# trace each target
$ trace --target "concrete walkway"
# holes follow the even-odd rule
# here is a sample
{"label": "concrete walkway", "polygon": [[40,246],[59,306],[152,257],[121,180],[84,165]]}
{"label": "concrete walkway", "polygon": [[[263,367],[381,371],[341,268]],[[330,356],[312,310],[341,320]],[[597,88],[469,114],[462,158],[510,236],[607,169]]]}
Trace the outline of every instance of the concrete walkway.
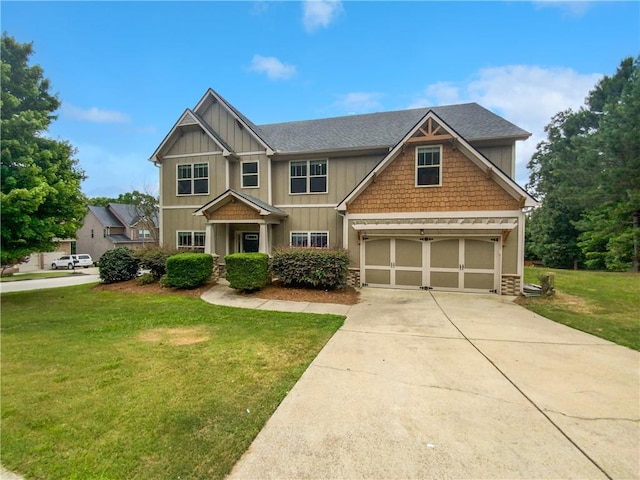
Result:
{"label": "concrete walkway", "polygon": [[[403,478],[542,478],[590,478],[640,478],[640,392],[639,353],[542,318],[514,304],[511,297],[364,289],[361,303],[345,310],[348,316],[344,325],[330,340],[284,400],[231,473],[230,479]],[[316,304],[293,305],[257,301],[244,307],[315,312]],[[221,288],[204,295],[206,301],[241,306]]]}

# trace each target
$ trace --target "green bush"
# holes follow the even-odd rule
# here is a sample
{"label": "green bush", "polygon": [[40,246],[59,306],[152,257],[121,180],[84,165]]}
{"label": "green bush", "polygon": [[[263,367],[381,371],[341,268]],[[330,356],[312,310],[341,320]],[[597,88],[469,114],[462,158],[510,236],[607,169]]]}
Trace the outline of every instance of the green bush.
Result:
{"label": "green bush", "polygon": [[342,249],[287,248],[283,248],[274,252],[271,261],[271,270],[274,276],[278,277],[286,286],[299,286],[326,289],[342,288],[346,286],[347,282],[349,259],[347,251]]}
{"label": "green bush", "polygon": [[213,256],[202,253],[181,253],[169,257],[166,262],[166,277],[164,277],[163,284],[168,286],[187,289],[196,287],[204,284],[211,277],[213,270]]}
{"label": "green bush", "polygon": [[269,265],[269,258],[267,254],[261,253],[237,253],[225,256],[226,274],[226,278],[231,288],[247,291],[257,290],[262,288],[270,282]]}
{"label": "green bush", "polygon": [[154,283],[157,280],[152,273],[144,273],[136,278],[136,282],[140,285],[146,285]]}
{"label": "green bush", "polygon": [[160,279],[166,272],[166,262],[169,257],[177,254],[180,252],[175,249],[161,247],[154,245],[136,250],[134,254],[139,261],[141,268],[150,270],[155,280]]}
{"label": "green bush", "polygon": [[133,250],[125,247],[120,247],[107,251],[100,257],[99,264],[99,273],[100,277],[104,283],[113,283],[127,281],[136,277],[139,269],[139,265],[138,261],[133,254]]}

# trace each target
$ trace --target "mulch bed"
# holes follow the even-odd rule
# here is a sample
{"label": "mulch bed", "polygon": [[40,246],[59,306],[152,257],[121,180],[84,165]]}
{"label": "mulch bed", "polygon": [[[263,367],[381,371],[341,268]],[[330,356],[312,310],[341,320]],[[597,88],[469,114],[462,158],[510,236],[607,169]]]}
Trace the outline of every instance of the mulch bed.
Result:
{"label": "mulch bed", "polygon": [[[359,301],[359,293],[354,287],[347,287],[343,289],[327,290],[293,287],[285,287],[279,282],[274,282],[260,290],[253,292],[239,292],[238,295],[249,297],[256,297],[265,299],[321,303],[332,303],[352,305]],[[205,292],[217,284],[210,283],[190,290],[162,287],[158,282],[141,286],[135,279],[111,284],[99,284],[92,288],[98,291],[114,291],[130,293],[163,294],[168,294],[195,297],[199,297]]]}

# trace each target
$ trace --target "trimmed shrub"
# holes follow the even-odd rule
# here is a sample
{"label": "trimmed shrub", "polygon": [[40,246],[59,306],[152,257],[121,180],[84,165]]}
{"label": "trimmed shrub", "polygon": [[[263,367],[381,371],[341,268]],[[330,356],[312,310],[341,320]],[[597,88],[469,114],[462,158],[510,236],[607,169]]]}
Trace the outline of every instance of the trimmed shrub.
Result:
{"label": "trimmed shrub", "polygon": [[347,251],[342,249],[289,248],[283,248],[274,252],[271,261],[271,272],[280,279],[285,286],[299,286],[324,289],[344,288],[347,282],[349,259]]}
{"label": "trimmed shrub", "polygon": [[237,253],[225,256],[226,274],[226,278],[231,288],[247,291],[257,290],[262,288],[270,282],[269,265],[269,258],[267,254],[261,253]]}
{"label": "trimmed shrub", "polygon": [[135,251],[134,255],[139,261],[141,268],[150,270],[155,280],[160,279],[166,272],[166,262],[169,257],[180,253],[177,249],[166,248],[153,245]]}
{"label": "trimmed shrub", "polygon": [[100,257],[99,264],[99,273],[100,277],[104,283],[116,283],[130,280],[136,277],[139,269],[139,265],[138,261],[133,254],[133,250],[125,247],[120,247],[107,251]]}
{"label": "trimmed shrub", "polygon": [[213,270],[213,256],[202,253],[179,253],[168,258],[166,262],[166,276],[164,277],[163,284],[172,287],[188,289],[197,287],[204,284],[211,277]]}
{"label": "trimmed shrub", "polygon": [[154,283],[157,280],[152,273],[144,273],[136,278],[136,282],[140,285],[146,285]]}

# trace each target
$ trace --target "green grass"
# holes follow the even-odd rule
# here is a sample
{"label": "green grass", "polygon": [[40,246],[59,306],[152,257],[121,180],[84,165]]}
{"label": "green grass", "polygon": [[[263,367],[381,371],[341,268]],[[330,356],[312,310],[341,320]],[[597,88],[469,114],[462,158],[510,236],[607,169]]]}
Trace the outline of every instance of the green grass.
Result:
{"label": "green grass", "polygon": [[547,271],[555,273],[555,288],[558,294],[553,297],[526,298],[521,303],[527,308],[550,319],[577,329],[640,351],[640,275],[631,273],[621,273],[563,270],[525,267],[525,282],[540,284],[538,276]]}
{"label": "green grass", "polygon": [[10,276],[0,277],[0,282],[9,282],[29,280],[36,279],[48,278],[63,277],[70,275],[80,275],[85,273],[78,271],[52,271],[50,272],[24,273],[14,274]]}
{"label": "green grass", "polygon": [[[95,291],[90,285],[2,294],[2,401],[1,405],[2,463],[8,469],[32,479],[216,479],[226,475],[318,352],[345,320],[343,316],[286,313],[218,307],[190,297]],[[187,344],[174,344],[177,339],[195,341]]]}

